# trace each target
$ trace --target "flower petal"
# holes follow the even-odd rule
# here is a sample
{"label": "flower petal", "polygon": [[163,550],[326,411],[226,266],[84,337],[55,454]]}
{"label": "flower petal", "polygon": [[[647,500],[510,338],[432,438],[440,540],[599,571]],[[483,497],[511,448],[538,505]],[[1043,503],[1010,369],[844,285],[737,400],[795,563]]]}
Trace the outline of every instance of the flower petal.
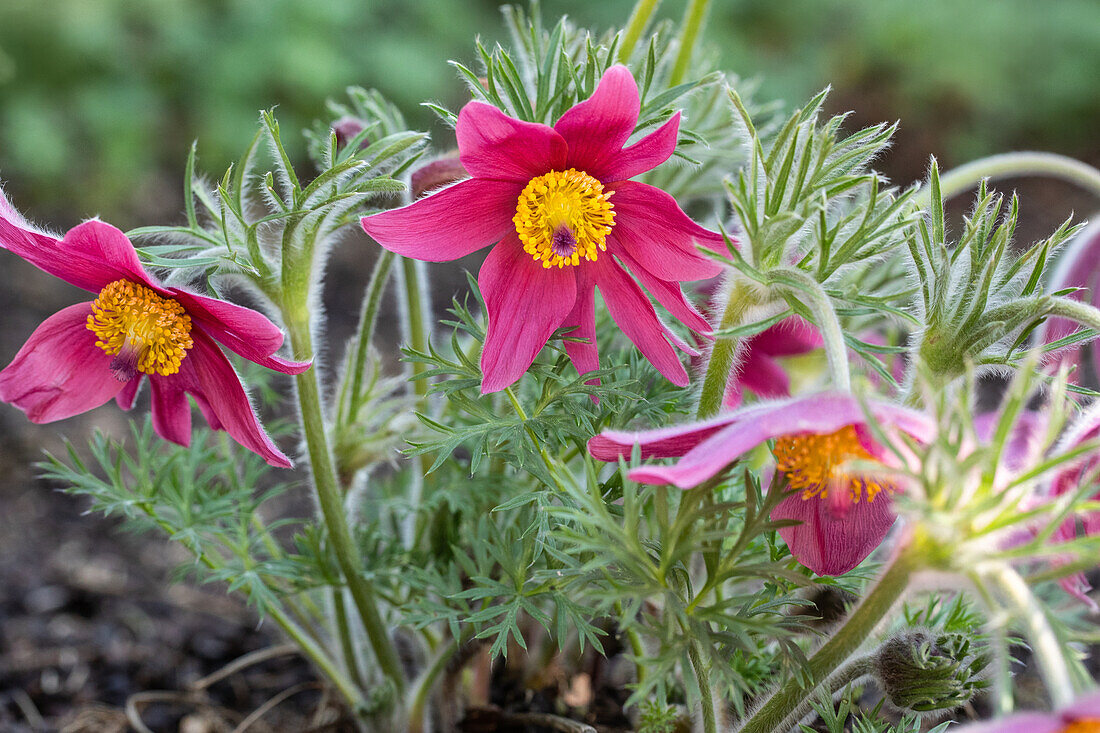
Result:
{"label": "flower petal", "polygon": [[283,345],[284,337],[282,330],[262,313],[240,305],[186,291],[174,287],[169,289],[171,296],[181,303],[199,328],[237,354],[264,367],[287,374],[298,374],[307,370],[313,362],[295,362],[273,355]]}
{"label": "flower petal", "polygon": [[803,499],[801,491],[791,491],[771,513],[772,520],[796,520],[802,524],[779,528],[779,533],[799,562],[819,575],[840,575],[856,567],[882,542],[896,518],[890,498],[881,492],[875,500],[849,504],[842,515],[831,511],[828,500],[817,497]]}
{"label": "flower petal", "polygon": [[524,251],[517,237],[511,234],[492,249],[481,267],[478,278],[488,317],[487,335],[481,358],[483,375],[482,394],[495,392],[511,385],[524,374],[549,338],[571,312],[576,301],[576,277],[571,268],[545,268]]}
{"label": "flower petal", "polygon": [[710,323],[685,296],[679,283],[666,281],[655,276],[639,263],[627,251],[621,251],[616,254],[652,296],[675,318],[694,331],[708,333],[712,330]]}
{"label": "flower petal", "polygon": [[[562,324],[563,327],[576,327],[567,336],[565,343],[566,351],[579,374],[583,374],[599,369],[599,358],[595,330],[595,303],[594,292],[595,284],[589,268],[575,268],[577,274],[576,279],[577,295],[573,309],[566,317]],[[571,338],[587,339],[583,342],[571,340]],[[589,382],[595,384],[599,382],[598,378]]]}
{"label": "flower petal", "polygon": [[462,166],[474,177],[527,183],[531,178],[565,167],[567,143],[559,133],[546,125],[522,121],[510,117],[493,105],[478,101],[473,101],[466,104],[459,113],[456,132]]}
{"label": "flower petal", "polygon": [[126,383],[116,397],[116,403],[119,408],[125,411],[129,411],[133,407],[136,397],[144,378],[144,374],[140,373]]}
{"label": "flower petal", "polygon": [[382,246],[400,255],[426,261],[439,262],[457,259],[500,240],[515,228],[512,220],[523,185],[515,182],[480,179],[474,178],[457,183],[404,207],[365,217],[361,221],[364,230]]}
{"label": "flower petal", "polygon": [[616,163],[637,122],[640,109],[639,93],[634,78],[625,66],[617,65],[607,70],[590,98],[575,105],[563,114],[553,128],[568,142],[567,166],[581,170],[601,180],[610,180],[606,174]]}
{"label": "flower petal", "polygon": [[[679,462],[671,466],[648,466],[635,469],[630,473],[630,479],[646,483],[669,483],[682,488],[691,488],[712,477],[746,452],[767,440],[786,435],[805,433],[823,434],[834,432],[848,425],[864,425],[866,418],[860,404],[850,393],[828,392],[817,395],[755,405],[727,415],[729,426],[715,433],[683,455]],[[935,430],[932,421],[923,414],[884,402],[869,402],[867,407],[873,417],[883,424],[895,427],[922,441],[927,441]]]}
{"label": "flower petal", "polygon": [[953,729],[952,733],[1017,733],[1060,733],[1065,730],[1066,725],[1057,714],[1034,712],[1026,712],[1010,716],[961,726]]}
{"label": "flower petal", "polygon": [[678,111],[671,119],[656,130],[642,138],[632,145],[623,149],[603,172],[607,181],[619,181],[631,178],[654,168],[668,160],[675,152],[681,115]]}
{"label": "flower petal", "polygon": [[608,240],[613,253],[625,252],[660,280],[680,282],[706,279],[719,274],[723,266],[698,252],[696,245],[716,249],[725,247],[721,235],[699,226],[684,213],[670,195],[658,188],[634,181],[622,181],[614,184],[614,191],[610,199],[616,214],[615,223]]}
{"label": "flower petal", "polygon": [[49,317],[36,329],[8,366],[0,372],[0,400],[10,403],[22,410],[33,423],[47,423],[77,415],[106,403],[123,389],[124,384],[114,377],[109,367],[112,358],[95,345],[96,338],[86,327],[87,318],[92,312],[90,303],[81,303],[68,307]]}
{"label": "flower petal", "polygon": [[661,457],[677,457],[682,456],[700,443],[727,426],[736,418],[729,415],[724,415],[704,421],[647,431],[634,432],[606,430],[591,438],[587,444],[589,452],[594,458],[604,461],[615,461],[621,458],[629,458],[636,444],[640,447],[642,458]]}
{"label": "flower petal", "polygon": [[753,337],[751,344],[752,348],[774,356],[786,356],[803,354],[823,347],[823,339],[819,331],[811,324],[799,316],[790,316]]}
{"label": "flower petal", "polygon": [[766,399],[785,397],[790,396],[790,383],[788,375],[775,359],[755,347],[755,339],[752,339],[745,347],[747,351],[744,358],[737,366],[737,374],[731,376],[728,382],[724,402],[725,407],[736,407],[741,403],[743,389],[748,388],[757,396]]}
{"label": "flower petal", "polygon": [[[93,220],[74,228],[61,240],[28,226],[22,217],[12,220],[0,215],[0,249],[6,249],[47,273],[85,290],[97,292],[111,282],[122,279],[146,282],[149,278],[139,266],[136,273],[125,257],[119,258],[116,249],[111,240],[115,237],[100,229],[107,228],[126,238],[111,226]],[[110,254],[113,259],[105,259],[104,254]]]}
{"label": "flower petal", "polygon": [[678,386],[687,386],[688,375],[675,350],[666,337],[668,329],[660,320],[646,295],[630,276],[612,259],[612,258],[604,256],[587,266],[595,270],[597,284],[612,317],[623,332],[662,375]]}
{"label": "flower petal", "polygon": [[191,333],[195,344],[181,364],[180,373],[166,377],[155,375],[150,377],[154,394],[154,424],[160,434],[170,440],[184,444],[190,437],[184,437],[185,413],[189,428],[190,413],[184,393],[191,393],[205,413],[212,428],[224,430],[239,444],[259,455],[272,466],[288,468],[294,465],[275,445],[262,427],[245,391],[240,378],[225,355],[211,338],[197,328]]}

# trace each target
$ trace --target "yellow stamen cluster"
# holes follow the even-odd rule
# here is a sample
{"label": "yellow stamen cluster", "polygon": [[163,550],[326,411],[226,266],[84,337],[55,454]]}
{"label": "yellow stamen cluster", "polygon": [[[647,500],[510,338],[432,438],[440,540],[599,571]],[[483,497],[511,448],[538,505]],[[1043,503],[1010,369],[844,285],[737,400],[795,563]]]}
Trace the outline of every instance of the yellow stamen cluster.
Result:
{"label": "yellow stamen cluster", "polygon": [[582,171],[570,169],[562,171],[553,171],[532,179],[520,195],[513,220],[520,240],[526,252],[546,268],[578,265],[581,258],[595,262],[599,251],[606,251],[605,239],[614,225],[613,205],[609,201],[612,193],[604,193],[603,186],[598,180]]}
{"label": "yellow stamen cluster", "polygon": [[120,380],[126,381],[133,377],[137,371],[165,376],[177,373],[187,352],[194,345],[191,336],[191,319],[179,301],[163,297],[146,286],[125,280],[119,280],[106,285],[92,304],[93,314],[87,318],[87,327],[97,338],[96,345],[108,354],[116,357],[110,366]]}
{"label": "yellow stamen cluster", "polygon": [[1100,733],[1100,719],[1094,718],[1078,719],[1070,723],[1059,732],[1061,733]]}
{"label": "yellow stamen cluster", "polygon": [[847,473],[840,468],[846,463],[853,460],[874,460],[861,443],[854,427],[850,425],[830,434],[803,434],[779,437],[772,452],[776,456],[778,470],[786,475],[791,489],[801,491],[804,501],[814,497],[827,498],[830,487],[838,488],[848,486],[853,504],[865,499],[870,503],[882,490],[890,488],[876,481]]}

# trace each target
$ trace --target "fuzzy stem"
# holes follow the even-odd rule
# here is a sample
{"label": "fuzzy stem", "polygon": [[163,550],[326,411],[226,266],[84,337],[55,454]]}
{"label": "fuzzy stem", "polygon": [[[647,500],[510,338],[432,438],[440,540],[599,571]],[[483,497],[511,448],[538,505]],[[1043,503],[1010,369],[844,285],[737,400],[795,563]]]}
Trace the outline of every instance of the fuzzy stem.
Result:
{"label": "fuzzy stem", "polygon": [[[363,576],[361,564],[345,513],[332,454],[328,442],[323,415],[316,367],[296,376],[301,424],[306,443],[313,480],[323,517],[334,551],[380,667],[400,693],[405,686],[404,673],[380,612],[372,589]],[[308,318],[288,317],[286,321],[294,357],[302,361],[314,358]],[[301,308],[291,312],[306,313],[307,309]]]}
{"label": "fuzzy stem", "polygon": [[[971,188],[985,177],[994,180],[1013,177],[1038,176],[1051,176],[1073,183],[1100,198],[1100,170],[1070,157],[1044,152],[1023,151],[994,155],[974,161],[955,168],[940,176],[940,186],[942,197],[946,200]],[[914,202],[926,209],[930,202],[930,187],[918,192]]]}
{"label": "fuzzy stem", "polygon": [[[718,336],[712,348],[701,390],[696,418],[705,419],[715,416],[721,410],[728,381],[733,365],[739,339],[728,337]],[[718,328],[723,330],[733,328],[742,324],[748,311],[757,303],[757,298],[751,288],[741,280],[734,280],[730,287],[728,299]]]}
{"label": "fuzzy stem", "polygon": [[995,587],[1012,606],[1026,631],[1045,686],[1049,694],[1054,709],[1064,708],[1073,701],[1074,691],[1070,673],[1056,636],[1041,606],[1026,583],[1015,570],[1006,564],[999,564],[982,574]]}
{"label": "fuzzy stem", "polygon": [[1100,309],[1087,303],[1080,302],[1067,297],[1053,298],[1049,308],[1049,314],[1066,318],[1089,328],[1100,330]]}
{"label": "fuzzy stem", "polygon": [[[425,306],[422,285],[422,274],[418,261],[402,257],[402,274],[407,311],[407,328],[406,341],[411,348],[422,353],[428,352],[428,334],[425,317]],[[427,379],[413,381],[413,388],[421,403],[425,397],[429,387]],[[414,378],[426,371],[427,365],[415,361],[412,366]]]}
{"label": "fuzzy stem", "polygon": [[704,733],[717,733],[717,722],[715,708],[715,702],[710,681],[709,669],[699,653],[699,647],[697,642],[693,641],[688,645],[688,654],[690,662],[695,674],[700,695],[700,701]]}
{"label": "fuzzy stem", "polygon": [[628,62],[638,41],[660,3],[660,0],[638,0],[632,11],[624,31],[619,48],[618,59],[623,64]]}
{"label": "fuzzy stem", "polygon": [[845,622],[818,651],[811,656],[805,671],[810,686],[804,688],[797,679],[790,679],[771,696],[767,701],[740,729],[740,733],[768,733],[785,730],[780,727],[797,709],[799,705],[864,643],[874,629],[893,607],[907,588],[912,574],[919,565],[919,545],[911,541],[900,548],[895,558],[881,576],[876,584]]}
{"label": "fuzzy stem", "polygon": [[670,87],[680,84],[684,79],[689,69],[695,43],[705,17],[709,0],[690,0],[685,12],[680,39],[680,46],[669,81]]}
{"label": "fuzzy stem", "polygon": [[538,437],[534,432],[526,423],[529,419],[525,410],[514,393],[511,387],[507,387],[504,391],[517,415],[524,424],[525,429],[534,444],[538,446],[541,458],[548,472],[555,482],[559,490],[564,490],[565,486],[553,461]]}
{"label": "fuzzy stem", "polygon": [[344,425],[353,421],[362,396],[362,380],[382,298],[395,256],[392,252],[382,249],[373,269],[362,304],[358,333],[354,342],[355,350],[353,357],[348,365],[344,380],[344,389],[349,390],[346,396],[342,393],[340,403],[342,412],[339,422]]}
{"label": "fuzzy stem", "polygon": [[358,657],[348,617],[343,589],[334,587],[330,590],[337,631],[346,668],[351,678],[360,688],[364,687],[363,679],[360,672]]}
{"label": "fuzzy stem", "polygon": [[[872,670],[872,658],[869,654],[850,661],[827,678],[822,685],[832,696],[851,683],[870,674]],[[807,694],[801,702],[775,730],[782,731],[793,729],[813,710],[813,697]]]}
{"label": "fuzzy stem", "polygon": [[797,288],[790,288],[791,293],[805,302],[814,316],[821,333],[833,387],[838,390],[848,392],[851,388],[847,349],[839,320],[826,292],[818,282],[804,272],[795,268],[783,268],[782,273],[799,284]]}
{"label": "fuzzy stem", "polygon": [[473,631],[464,629],[459,638],[450,640],[438,653],[416,682],[412,698],[409,704],[409,723],[410,733],[421,733],[424,728],[424,720],[425,708],[436,681],[455,655],[469,639]]}

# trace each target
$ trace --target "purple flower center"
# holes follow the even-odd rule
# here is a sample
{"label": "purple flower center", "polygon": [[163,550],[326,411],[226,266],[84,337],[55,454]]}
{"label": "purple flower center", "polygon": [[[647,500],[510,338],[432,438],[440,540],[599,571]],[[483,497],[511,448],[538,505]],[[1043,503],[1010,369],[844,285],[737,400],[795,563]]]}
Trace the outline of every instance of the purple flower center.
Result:
{"label": "purple flower center", "polygon": [[563,259],[571,258],[577,249],[577,241],[568,227],[564,225],[560,225],[554,232],[551,241],[550,248],[553,254]]}

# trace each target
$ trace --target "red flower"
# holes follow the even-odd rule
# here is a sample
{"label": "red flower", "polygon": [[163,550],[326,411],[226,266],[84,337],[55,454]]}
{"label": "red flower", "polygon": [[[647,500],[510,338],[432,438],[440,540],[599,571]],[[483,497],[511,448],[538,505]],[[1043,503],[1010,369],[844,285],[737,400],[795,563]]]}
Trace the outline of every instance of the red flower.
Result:
{"label": "red flower", "polygon": [[41,323],[7,368],[0,371],[0,399],[22,409],[33,423],[47,423],[85,412],[115,398],[119,406],[129,410],[146,375],[151,385],[153,425],[159,436],[184,446],[190,443],[191,409],[186,396],[191,394],[212,429],[225,430],[232,438],[276,467],[290,467],[292,463],[273,443],[260,424],[239,377],[215,340],[248,360],[282,373],[297,374],[307,370],[311,364],[291,362],[274,355],[284,341],[282,331],[264,315],[247,308],[161,284],[145,271],[131,242],[120,230],[94,219],[74,227],[60,240],[34,228],[16,212],[0,192],[0,246],[46,272],[97,295],[96,300],[67,307]]}
{"label": "red flower", "polygon": [[675,317],[696,331],[709,331],[707,322],[684,297],[679,283],[715,276],[721,267],[698,252],[694,245],[722,246],[722,237],[691,222],[668,193],[630,179],[666,161],[676,149],[679,115],[633,145],[623,147],[634,130],[640,110],[638,88],[626,67],[614,66],[605,73],[592,97],[570,108],[553,127],[512,119],[492,105],[471,101],[460,111],[456,131],[461,163],[472,177],[405,207],[363,218],[363,228],[382,246],[400,255],[428,261],[452,261],[496,242],[478,273],[488,315],[487,337],[481,358],[483,394],[500,390],[520,379],[556,328],[573,327],[572,335],[588,341],[568,341],[565,348],[579,373],[598,369],[594,316],[594,289],[598,287],[615,322],[659,371],[676,384],[686,385],[689,378],[673,347],[695,353],[659,320],[648,298],[626,269]]}

